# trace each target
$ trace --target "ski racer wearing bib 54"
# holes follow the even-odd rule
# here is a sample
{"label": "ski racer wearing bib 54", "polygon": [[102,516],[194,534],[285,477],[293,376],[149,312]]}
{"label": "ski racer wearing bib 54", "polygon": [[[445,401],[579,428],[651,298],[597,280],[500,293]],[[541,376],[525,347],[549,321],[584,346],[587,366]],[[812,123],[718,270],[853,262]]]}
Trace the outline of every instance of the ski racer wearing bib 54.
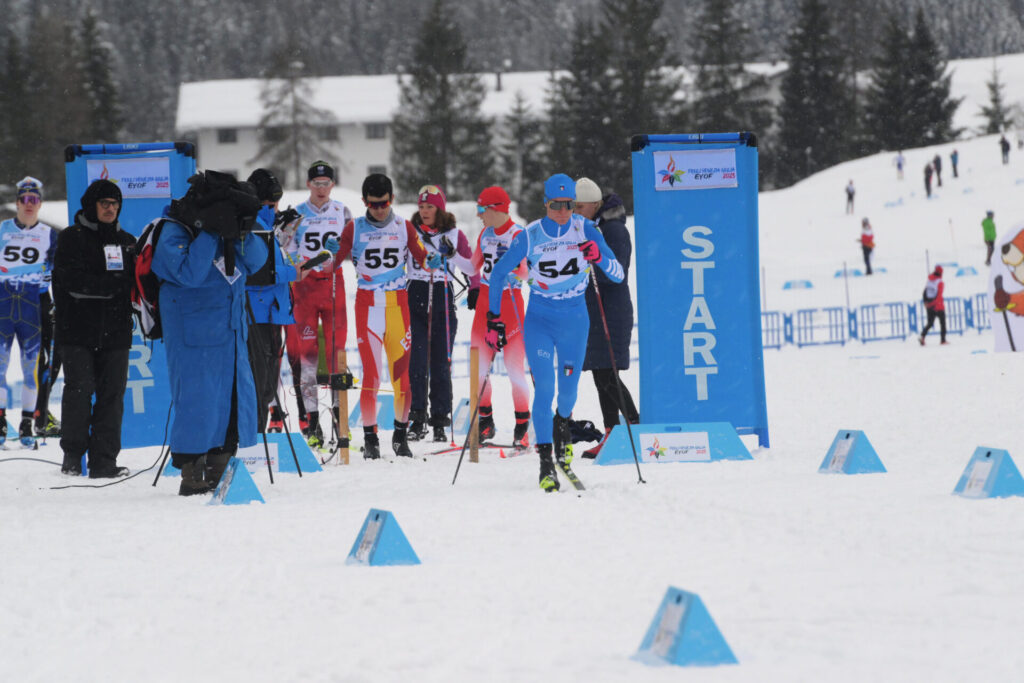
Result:
{"label": "ski racer wearing bib 54", "polygon": [[21,400],[22,412],[19,428],[19,436],[23,446],[34,446],[32,420],[36,403],[37,388],[35,372],[41,341],[40,296],[49,286],[56,243],[57,232],[37,219],[42,200],[42,183],[35,178],[27,177],[17,183],[17,216],[0,223],[0,342],[0,444],[4,443],[7,434],[6,405],[7,387],[6,378],[13,339],[17,337],[20,349],[23,383]]}
{"label": "ski racer wearing bib 54", "polygon": [[[575,182],[567,175],[559,173],[550,177],[544,184],[546,217],[531,223],[513,239],[507,251],[492,268],[490,280],[502,283],[523,259],[527,259],[531,296],[524,320],[525,345],[535,383],[533,418],[540,464],[540,487],[546,491],[558,490],[559,485],[552,458],[552,441],[554,437],[554,454],[563,469],[567,469],[572,457],[569,419],[574,406],[588,338],[589,318],[584,295],[589,283],[589,271],[596,263],[613,283],[623,280],[624,271],[592,221],[572,212],[575,206]],[[487,344],[499,349],[505,342],[505,326],[500,317],[503,288],[493,287],[489,292]],[[556,353],[559,365],[557,411],[552,415],[552,401],[555,396]]]}
{"label": "ski racer wearing bib 54", "polygon": [[406,269],[409,253],[423,267],[427,256],[412,223],[394,214],[391,207],[394,196],[392,181],[385,174],[373,173],[362,184],[362,197],[367,209],[366,214],[347,224],[342,233],[336,264],[350,256],[357,274],[356,319],[357,341],[363,372],[360,406],[364,435],[364,459],[380,458],[379,441],[376,429],[376,397],[381,377],[380,360],[382,350],[386,353],[394,396],[394,431],[391,445],[397,456],[411,457],[407,439],[408,418],[410,409],[409,350],[411,344]]}
{"label": "ski racer wearing bib 54", "polygon": [[[319,421],[317,371],[319,355],[318,326],[322,323],[323,329],[328,373],[337,373],[335,349],[344,349],[347,332],[347,317],[344,282],[336,270],[341,261],[330,261],[312,269],[311,273],[302,280],[293,284],[295,324],[292,328],[293,335],[288,344],[289,361],[294,363],[295,354],[299,358],[302,400],[308,423],[305,435],[312,447],[323,446],[323,434]],[[352,220],[352,212],[341,202],[329,198],[335,183],[335,169],[324,161],[317,161],[307,171],[310,198],[296,208],[303,218],[288,249],[294,263],[302,263],[325,250],[336,251],[336,244],[343,228]]]}

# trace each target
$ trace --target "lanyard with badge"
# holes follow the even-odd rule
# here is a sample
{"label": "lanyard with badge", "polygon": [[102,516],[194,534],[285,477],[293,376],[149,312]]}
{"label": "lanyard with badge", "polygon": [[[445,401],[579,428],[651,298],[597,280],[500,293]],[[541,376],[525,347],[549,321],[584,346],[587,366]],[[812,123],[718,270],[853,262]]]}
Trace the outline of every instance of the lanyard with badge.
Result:
{"label": "lanyard with badge", "polygon": [[106,271],[124,271],[124,260],[122,248],[118,245],[105,245],[104,248],[106,267]]}

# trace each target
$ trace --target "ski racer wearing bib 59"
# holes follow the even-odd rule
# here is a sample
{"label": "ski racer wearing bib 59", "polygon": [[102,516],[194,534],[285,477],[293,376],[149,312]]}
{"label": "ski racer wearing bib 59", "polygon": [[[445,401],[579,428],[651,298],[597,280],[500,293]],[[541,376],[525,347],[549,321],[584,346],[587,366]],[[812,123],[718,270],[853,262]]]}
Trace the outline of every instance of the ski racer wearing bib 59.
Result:
{"label": "ski racer wearing bib 59", "polygon": [[[292,285],[295,323],[288,350],[290,361],[299,356],[302,399],[309,425],[304,433],[312,447],[323,446],[323,433],[319,421],[317,371],[319,355],[318,326],[322,323],[328,374],[337,374],[335,349],[344,349],[347,335],[347,312],[343,277],[336,270],[341,261],[330,261],[314,268],[303,280]],[[352,221],[352,213],[342,202],[330,199],[336,176],[334,168],[324,161],[317,161],[307,171],[310,198],[296,208],[303,218],[288,249],[295,263],[303,263],[324,250],[333,251],[345,225]],[[337,413],[337,404],[331,408]]]}
{"label": "ski racer wearing bib 59", "polygon": [[[567,469],[572,456],[569,420],[576,400],[578,382],[584,359],[589,329],[589,318],[585,298],[591,266],[598,265],[613,283],[623,280],[623,269],[592,221],[572,212],[575,206],[575,182],[567,175],[559,173],[550,177],[544,184],[546,217],[531,223],[513,239],[507,251],[491,270],[491,281],[503,283],[511,272],[526,257],[532,291],[524,322],[525,345],[535,383],[533,418],[540,464],[540,487],[546,491],[558,490],[559,484],[552,460],[552,441],[554,437],[554,454],[563,469]],[[503,288],[494,287],[489,290],[488,334],[487,344],[498,349],[505,344],[505,325],[500,316]],[[557,412],[552,415],[552,401],[555,397],[556,354],[559,363]]]}
{"label": "ski racer wearing bib 59", "polygon": [[7,432],[6,409],[7,384],[6,377],[13,340],[16,336],[20,349],[23,383],[21,400],[22,412],[19,428],[19,436],[23,445],[30,446],[34,444],[32,420],[36,404],[37,387],[35,370],[41,342],[40,294],[48,289],[51,276],[57,233],[52,227],[38,221],[38,216],[42,200],[42,183],[35,178],[27,177],[17,183],[17,216],[0,223],[0,445],[5,441]]}
{"label": "ski racer wearing bib 59", "polygon": [[427,254],[412,223],[394,214],[391,207],[394,196],[392,180],[385,175],[376,173],[366,176],[362,186],[362,197],[367,209],[366,214],[347,224],[342,233],[336,264],[350,256],[355,267],[357,279],[356,312],[357,341],[363,372],[360,406],[364,435],[364,459],[380,458],[379,440],[376,429],[376,398],[381,376],[381,350],[386,353],[394,396],[394,431],[391,445],[397,456],[411,457],[407,439],[408,418],[410,409],[409,352],[411,344],[406,269],[409,252],[421,266],[425,265]]}

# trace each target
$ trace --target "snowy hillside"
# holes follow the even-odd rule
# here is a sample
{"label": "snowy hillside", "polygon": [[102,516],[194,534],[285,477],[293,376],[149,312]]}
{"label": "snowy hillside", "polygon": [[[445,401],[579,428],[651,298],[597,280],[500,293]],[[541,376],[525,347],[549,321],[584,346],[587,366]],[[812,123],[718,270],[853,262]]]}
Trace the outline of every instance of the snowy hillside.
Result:
{"label": "snowy hillside", "polygon": [[[351,465],[304,476],[255,474],[266,505],[208,508],[203,500],[178,498],[174,479],[152,487],[153,472],[106,488],[51,489],[80,482],[28,457],[59,463],[61,450],[53,440],[34,453],[10,448],[0,458],[0,681],[632,681],[1018,681],[1024,666],[1024,572],[1024,498],[972,501],[950,495],[976,445],[1006,448],[1024,466],[1015,356],[991,353],[992,336],[971,331],[944,347],[902,341],[765,352],[771,450],[753,450],[753,462],[646,465],[641,486],[633,466],[599,467],[578,459],[577,471],[589,489],[581,496],[539,492],[535,456],[504,459],[485,451],[479,464],[464,463],[456,486],[450,485],[457,455],[430,455],[408,462],[385,461],[365,462],[354,452]],[[975,266],[978,276],[945,278],[951,297],[985,291],[980,219],[992,208],[1001,235],[1023,222],[1024,152],[1012,151],[1010,166],[1002,166],[994,137],[908,152],[906,179],[898,182],[890,153],[853,161],[761,198],[761,255],[769,310],[846,304],[841,266],[862,267],[857,239],[862,215],[875,224],[877,275],[849,279],[850,304],[918,299],[926,273],[925,258]],[[648,667],[631,659],[668,585],[698,593],[740,661],[738,666],[694,671]],[[423,565],[403,568],[349,568],[344,560],[370,507],[392,510]],[[863,429],[889,472],[844,477],[816,472],[839,429]],[[944,158],[943,186],[925,201],[920,169],[938,151]],[[583,375],[575,417],[598,421],[600,413],[589,375]],[[495,414],[500,434],[511,433],[512,411],[505,381],[499,378]],[[157,458],[156,447],[123,452],[119,462],[138,471]],[[843,187],[852,178],[858,190],[855,215],[845,216]],[[959,149],[961,178],[952,180],[947,153]],[[812,290],[782,290],[791,279],[811,280]],[[457,339],[467,339],[469,321],[463,311]],[[456,380],[455,395],[467,395],[466,380]],[[460,221],[468,227],[473,215],[459,206]],[[636,390],[636,365],[626,379]]]}

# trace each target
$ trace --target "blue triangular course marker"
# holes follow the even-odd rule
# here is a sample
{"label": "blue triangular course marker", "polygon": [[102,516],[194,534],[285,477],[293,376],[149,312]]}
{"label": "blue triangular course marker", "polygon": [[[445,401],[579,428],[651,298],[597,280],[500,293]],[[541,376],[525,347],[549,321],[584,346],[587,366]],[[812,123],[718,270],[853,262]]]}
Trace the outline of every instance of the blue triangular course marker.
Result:
{"label": "blue triangular course marker", "polygon": [[953,494],[968,498],[989,498],[1019,496],[1024,496],[1024,478],[1017,468],[1008,451],[1001,449],[978,447],[973,454],[955,488]]}
{"label": "blue triangular course marker", "polygon": [[650,665],[711,666],[739,663],[698,595],[670,586],[633,659]]}
{"label": "blue triangular course marker", "polygon": [[232,457],[217,487],[214,491],[213,496],[207,505],[227,505],[248,504],[254,502],[266,503],[243,462],[236,458]]}
{"label": "blue triangular course marker", "polygon": [[[378,394],[376,398],[377,410],[377,425],[384,429],[392,430],[395,417],[394,408],[393,395],[387,394]],[[349,419],[349,426],[353,428],[361,426],[361,411],[359,402],[357,399],[354,409],[350,412]]]}
{"label": "blue triangular course marker", "polygon": [[417,565],[421,562],[391,512],[377,509],[370,509],[345,563],[372,566],[405,565]]}
{"label": "blue triangular course marker", "polygon": [[[322,471],[322,467],[302,434],[298,433],[290,433],[291,443],[295,450],[295,458],[293,458],[292,451],[288,440],[289,434],[281,433],[267,433],[267,442],[277,444],[278,454],[278,471],[286,473],[297,473],[295,462],[296,457],[303,473]],[[258,436],[258,445],[262,447],[262,438]]]}
{"label": "blue triangular course marker", "polygon": [[169,454],[166,465],[162,473],[162,476],[171,477],[176,477],[181,476],[181,470],[173,465],[173,458]]}
{"label": "blue triangular course marker", "polygon": [[466,435],[468,431],[469,420],[471,416],[470,404],[468,398],[461,398],[458,403],[453,413],[453,430],[456,435]]}
{"label": "blue triangular course marker", "polygon": [[839,430],[819,468],[819,473],[837,473],[848,474],[883,473],[887,471],[864,432],[857,430]]}
{"label": "blue triangular course marker", "polygon": [[[753,460],[752,456],[731,424],[727,422],[709,422],[705,423],[655,423],[630,425],[638,458],[645,463],[680,462],[708,462],[724,460]],[[626,425],[618,424],[613,429],[594,462],[598,465],[634,464],[633,452]]]}

